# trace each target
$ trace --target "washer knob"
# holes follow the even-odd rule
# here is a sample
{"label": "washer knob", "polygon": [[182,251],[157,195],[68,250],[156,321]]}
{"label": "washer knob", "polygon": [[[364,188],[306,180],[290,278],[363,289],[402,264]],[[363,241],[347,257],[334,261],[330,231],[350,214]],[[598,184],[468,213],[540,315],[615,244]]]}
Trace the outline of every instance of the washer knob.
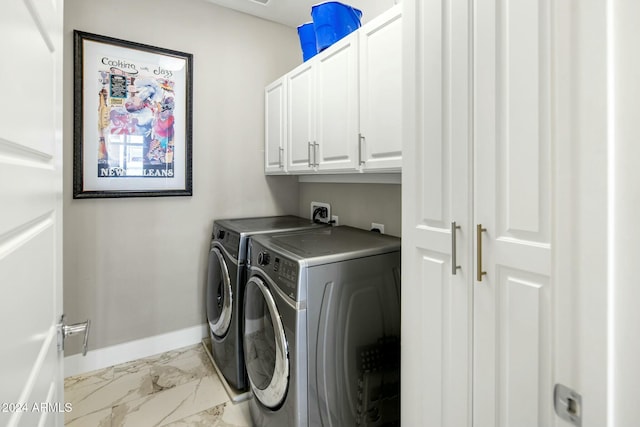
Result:
{"label": "washer knob", "polygon": [[224,230],[218,230],[217,235],[217,239],[219,240],[223,240],[226,234]]}
{"label": "washer knob", "polygon": [[263,251],[258,254],[257,259],[258,265],[263,266],[265,266],[269,264],[270,260],[270,256],[268,252],[264,251]]}

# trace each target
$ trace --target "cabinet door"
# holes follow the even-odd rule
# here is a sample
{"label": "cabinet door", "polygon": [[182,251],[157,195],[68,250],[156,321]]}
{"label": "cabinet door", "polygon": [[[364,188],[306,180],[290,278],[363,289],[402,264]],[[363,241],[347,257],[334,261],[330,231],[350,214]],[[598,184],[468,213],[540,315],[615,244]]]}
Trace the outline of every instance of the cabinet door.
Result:
{"label": "cabinet door", "polygon": [[358,156],[358,94],[357,67],[358,43],[357,32],[337,42],[316,57],[317,75],[317,111],[315,159],[319,170],[355,171],[358,166],[357,154]]}
{"label": "cabinet door", "polygon": [[550,8],[549,0],[481,0],[476,2],[474,22],[474,181],[474,222],[485,228],[478,239],[476,267],[487,273],[474,283],[474,338],[473,427],[533,427],[553,425],[553,359],[553,317],[551,269],[550,178],[551,89]]}
{"label": "cabinet door", "polygon": [[278,174],[286,172],[284,160],[286,155],[286,83],[284,77],[265,87],[265,174]]}
{"label": "cabinet door", "polygon": [[313,152],[315,141],[315,101],[314,70],[313,61],[308,61],[286,75],[288,96],[287,117],[287,136],[288,144],[287,167],[289,172],[312,171],[314,166]]}
{"label": "cabinet door", "polygon": [[383,169],[400,170],[402,159],[402,15],[402,5],[396,6],[361,28],[360,33],[360,130],[362,136],[361,147],[363,166],[364,170],[378,170]]}
{"label": "cabinet door", "polygon": [[[404,155],[402,181],[402,423],[407,426],[444,427],[471,427],[471,356],[472,236],[470,179],[471,163],[470,122],[469,1],[453,0],[446,2],[404,0],[404,65],[406,86],[404,92]],[[460,229],[451,227],[454,220]]]}

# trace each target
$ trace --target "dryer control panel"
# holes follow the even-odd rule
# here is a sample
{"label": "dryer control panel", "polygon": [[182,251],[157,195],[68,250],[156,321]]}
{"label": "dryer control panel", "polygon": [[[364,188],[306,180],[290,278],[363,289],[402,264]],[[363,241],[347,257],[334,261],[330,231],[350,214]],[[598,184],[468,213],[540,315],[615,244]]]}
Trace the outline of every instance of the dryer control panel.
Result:
{"label": "dryer control panel", "polygon": [[239,251],[240,237],[238,233],[231,231],[219,226],[214,224],[214,227],[212,235],[212,242],[216,241],[221,244],[229,253],[233,258],[238,259]]}

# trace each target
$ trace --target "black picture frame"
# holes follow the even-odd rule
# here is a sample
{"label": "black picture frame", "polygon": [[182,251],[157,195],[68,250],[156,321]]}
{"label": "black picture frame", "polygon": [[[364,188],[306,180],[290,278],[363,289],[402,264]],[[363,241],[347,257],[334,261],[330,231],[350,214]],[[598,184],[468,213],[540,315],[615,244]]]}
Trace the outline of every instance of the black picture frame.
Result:
{"label": "black picture frame", "polygon": [[80,31],[74,29],[74,120],[73,199],[175,196],[192,196],[192,126],[193,58],[192,54]]}

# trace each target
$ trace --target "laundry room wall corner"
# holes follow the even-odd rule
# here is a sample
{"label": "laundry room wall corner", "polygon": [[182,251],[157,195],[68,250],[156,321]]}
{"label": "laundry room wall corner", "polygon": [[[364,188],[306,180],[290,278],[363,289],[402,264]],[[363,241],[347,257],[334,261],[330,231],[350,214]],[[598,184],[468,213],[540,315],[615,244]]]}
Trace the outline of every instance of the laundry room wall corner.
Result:
{"label": "laundry room wall corner", "polygon": [[397,184],[329,183],[301,183],[300,188],[298,216],[309,217],[309,208],[311,201],[323,201],[331,204],[332,215],[338,215],[340,225],[347,225],[368,230],[373,222],[385,225],[385,233],[397,237],[401,237],[401,186]]}
{"label": "laundry room wall corner", "polygon": [[[207,260],[213,220],[230,217],[290,214],[298,211],[298,184],[294,177],[282,177],[274,181],[264,176],[264,86],[301,62],[297,35],[295,29],[220,7],[203,0],[140,0],[118,4],[96,0],[66,0],[64,22],[65,39],[64,66],[64,309],[68,323],[92,320],[89,350],[118,349],[121,344],[142,342],[153,337],[164,337],[180,331],[198,331],[205,322],[204,302]],[[193,54],[193,196],[78,200],[72,199],[73,149],[73,29]],[[80,352],[80,343],[70,341],[65,349],[66,356]]]}

